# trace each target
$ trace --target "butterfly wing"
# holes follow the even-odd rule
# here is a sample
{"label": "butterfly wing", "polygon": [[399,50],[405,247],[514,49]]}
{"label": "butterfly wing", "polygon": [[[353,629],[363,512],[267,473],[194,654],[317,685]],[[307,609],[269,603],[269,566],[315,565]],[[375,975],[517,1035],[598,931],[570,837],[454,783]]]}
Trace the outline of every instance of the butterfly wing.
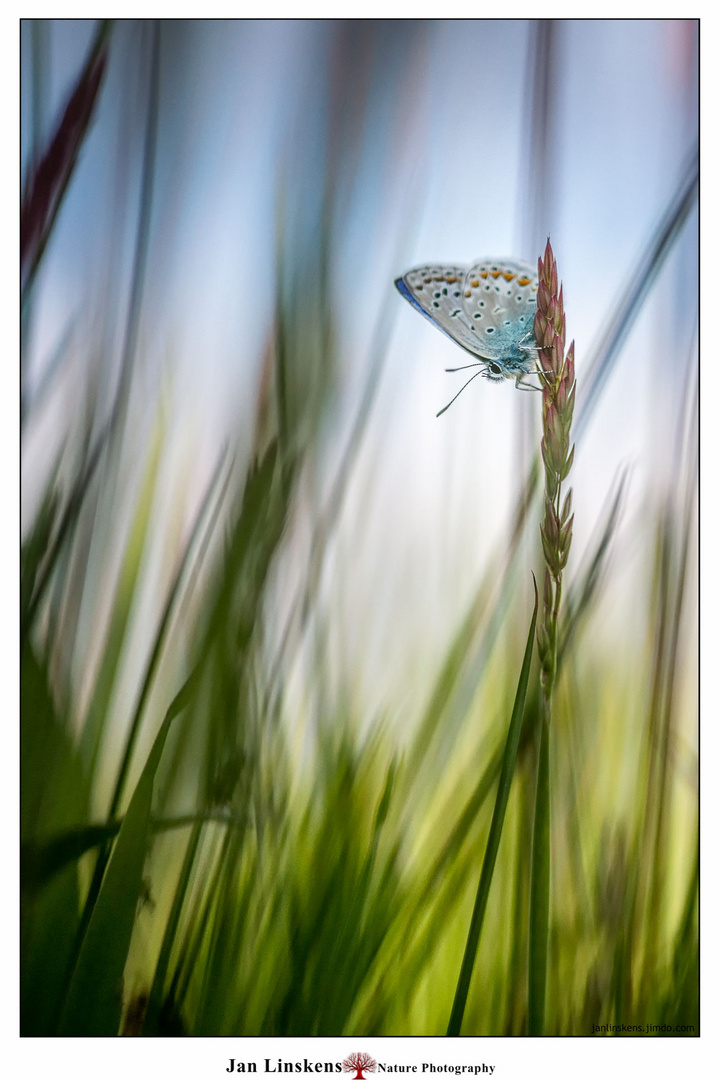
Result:
{"label": "butterfly wing", "polygon": [[434,265],[414,268],[395,281],[397,289],[411,305],[460,346],[476,356],[483,356],[478,347],[478,334],[468,317],[463,300],[463,284],[466,274],[466,267]]}
{"label": "butterfly wing", "polygon": [[478,354],[497,361],[507,368],[506,375],[517,374],[519,364],[524,369],[528,368],[534,337],[534,320],[538,283],[537,274],[529,264],[507,259],[488,259],[477,260],[466,272],[463,279],[461,300],[465,316],[465,322],[475,328]]}

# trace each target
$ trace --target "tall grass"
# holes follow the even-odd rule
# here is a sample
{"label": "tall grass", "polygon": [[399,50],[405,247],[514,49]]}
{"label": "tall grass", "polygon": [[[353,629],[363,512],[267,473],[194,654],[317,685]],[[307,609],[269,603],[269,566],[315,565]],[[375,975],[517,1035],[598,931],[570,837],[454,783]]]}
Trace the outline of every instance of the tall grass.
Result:
{"label": "tall grass", "polygon": [[[645,637],[630,651],[602,642],[605,591],[621,568],[624,480],[620,476],[588,546],[565,579],[556,632],[552,695],[553,757],[542,756],[543,689],[528,635],[526,537],[537,537],[539,468],[533,465],[521,489],[509,543],[493,558],[444,650],[425,702],[402,728],[388,703],[377,718],[362,714],[351,684],[331,691],[328,641],[341,632],[323,598],[321,580],[333,529],[364,440],[386,342],[385,323],[378,324],[371,375],[330,494],[312,516],[311,555],[298,566],[299,536],[326,429],[339,364],[333,266],[351,155],[343,109],[357,108],[358,71],[342,65],[327,157],[279,195],[275,315],[265,354],[249,454],[231,446],[221,456],[180,536],[164,499],[170,418],[159,404],[148,431],[138,420],[137,370],[158,130],[160,39],[152,30],[140,206],[117,389],[103,399],[92,364],[65,444],[52,463],[23,540],[21,601],[22,1029],[24,1034],[265,1035],[428,1035],[451,1034],[590,1034],[594,1024],[665,1024],[698,1034],[698,874],[693,662],[696,442],[692,384],[679,404],[676,464],[665,489],[647,499],[656,540],[642,596]],[[113,38],[103,26],[74,88],[83,123],[61,119],[52,137],[67,149],[30,164],[22,220],[31,222],[23,316],[28,333],[63,191],[73,182]],[[551,799],[545,821],[550,867],[542,1009],[534,1017],[528,1007],[534,886],[530,872],[538,759]],[[687,214],[687,200],[674,199],[653,251],[651,280]],[[279,595],[280,570],[293,556],[295,590],[289,602]],[[579,413],[588,417],[606,384],[594,380]],[[23,400],[26,432],[48,398]],[[595,358],[606,365],[618,354],[614,337]],[[34,195],[43,166],[51,200]],[[643,294],[624,312],[625,328],[639,312]]]}

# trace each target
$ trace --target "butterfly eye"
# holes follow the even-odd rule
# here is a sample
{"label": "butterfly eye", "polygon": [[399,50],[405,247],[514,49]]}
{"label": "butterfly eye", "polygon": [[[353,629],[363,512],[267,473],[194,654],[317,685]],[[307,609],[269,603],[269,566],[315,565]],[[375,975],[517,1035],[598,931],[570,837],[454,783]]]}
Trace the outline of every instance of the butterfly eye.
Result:
{"label": "butterfly eye", "polygon": [[491,362],[489,366],[491,371],[493,375],[500,375],[502,371],[501,367],[497,363]]}

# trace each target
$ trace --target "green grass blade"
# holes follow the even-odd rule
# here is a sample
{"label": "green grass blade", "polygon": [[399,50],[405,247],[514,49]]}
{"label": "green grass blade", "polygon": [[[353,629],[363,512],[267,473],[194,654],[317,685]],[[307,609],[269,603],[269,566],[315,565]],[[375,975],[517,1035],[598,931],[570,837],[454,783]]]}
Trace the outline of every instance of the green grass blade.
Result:
{"label": "green grass blade", "polygon": [[[46,658],[26,646],[21,655],[21,743],[20,750],[21,852],[33,849],[42,837],[57,829],[70,829],[87,819],[90,796],[88,780],[82,768],[65,712],[55,704]],[[76,867],[68,866],[40,892],[31,888],[32,879],[27,859],[21,859],[21,947],[22,961],[20,974],[21,1034],[31,1036],[54,1034],[54,1021],[63,1003],[68,969],[72,958],[72,943],[77,932],[80,900]]]}
{"label": "green grass blade", "polygon": [[[61,831],[39,842],[21,841],[21,878],[23,891],[32,892],[40,888],[87,852],[113,838],[119,833],[124,819],[120,818],[103,823],[85,825]],[[247,824],[246,819],[233,813],[218,809],[163,818],[154,817],[151,821],[151,831],[158,833],[211,823],[238,826]]]}
{"label": "green grass blade", "polygon": [[[195,550],[198,536],[213,494],[217,486],[224,457],[224,451],[219,460],[201,505],[198,511],[168,594],[144,675],[138,699],[130,726],[108,815],[110,820],[114,819],[121,799],[132,753],[139,730],[145,704],[160,657],[171,619],[185,578],[191,555]],[[79,931],[75,945],[76,961],[89,924],[90,918],[99,894],[109,855],[109,847],[105,847],[99,853],[86,899]],[[188,695],[195,692],[197,681],[197,670],[187,682],[182,693]],[[139,528],[142,533],[142,513],[139,518]]]}
{"label": "green grass blade", "polygon": [[447,841],[437,856],[426,876],[425,882],[417,900],[418,909],[434,894],[448,871],[458,857],[472,826],[477,819],[501,769],[502,761],[501,747],[498,746],[450,834]]}
{"label": "green grass blade", "polygon": [[154,780],[172,719],[182,707],[187,696],[187,685],[172,704],[157,736],[133,795],[115,844],[81,948],[69,988],[67,1002],[60,1022],[60,1034],[78,1036],[111,1036],[117,1034],[122,1004],[122,979],[133,929],[148,841]]}
{"label": "green grass blade", "polygon": [[182,910],[188,890],[201,836],[201,827],[197,824],[192,832],[186,851],[170,914],[167,921],[160,952],[149,996],[143,1030],[146,1035],[156,1034],[157,1030],[164,988],[172,950],[175,940]]}
{"label": "green grass blade", "polygon": [[514,705],[510,722],[491,825],[467,941],[447,1032],[447,1036],[456,1036],[460,1033],[468,992],[502,831],[523,723],[524,709],[532,657],[538,606],[537,586],[535,584],[535,603]]}
{"label": "green grass blade", "polygon": [[[135,708],[126,741],[110,806],[110,816],[114,816],[122,798],[133,752],[139,732],[145,707],[165,643],[171,622],[191,563],[191,557],[195,554],[202,528],[208,516],[208,511],[218,487],[225,460],[224,450],[219,457],[214,471],[194,520],[189,537],[178,563],[161,615],[142,681],[138,701]],[[215,519],[212,515],[207,530],[212,531]]]}
{"label": "green grass blade", "polygon": [[545,1006],[547,975],[550,881],[550,803],[549,770],[549,722],[544,716],[541,722],[541,730],[533,839],[530,902],[528,1013],[528,1035],[541,1035],[545,1034]]}
{"label": "green grass blade", "polygon": [[91,776],[95,766],[95,760],[104,735],[123,655],[132,625],[132,611],[136,603],[141,569],[146,551],[152,509],[156,495],[158,477],[164,444],[164,426],[161,420],[156,426],[145,455],[146,465],[128,535],[111,605],[111,615],[102,653],[102,661],[95,681],[81,738],[81,749],[83,760]]}
{"label": "green grass blade", "polygon": [[52,524],[58,521],[53,537],[45,536],[46,546],[41,560],[31,578],[24,577],[21,589],[21,647],[27,642],[41,601],[50,582],[66,543],[78,518],[107,441],[110,428],[106,425],[99,434],[91,451],[82,465],[61,514],[57,505],[57,495],[52,494],[53,503],[48,507],[52,514]]}

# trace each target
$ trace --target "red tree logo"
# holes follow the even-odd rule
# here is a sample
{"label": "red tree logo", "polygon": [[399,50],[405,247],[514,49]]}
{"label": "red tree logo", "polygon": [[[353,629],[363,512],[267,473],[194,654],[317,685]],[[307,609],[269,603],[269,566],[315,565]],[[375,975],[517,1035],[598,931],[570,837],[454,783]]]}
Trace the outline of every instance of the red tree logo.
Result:
{"label": "red tree logo", "polygon": [[375,1072],[377,1069],[377,1062],[367,1052],[353,1052],[342,1062],[343,1071],[348,1072],[356,1071],[353,1080],[364,1080],[363,1071]]}

